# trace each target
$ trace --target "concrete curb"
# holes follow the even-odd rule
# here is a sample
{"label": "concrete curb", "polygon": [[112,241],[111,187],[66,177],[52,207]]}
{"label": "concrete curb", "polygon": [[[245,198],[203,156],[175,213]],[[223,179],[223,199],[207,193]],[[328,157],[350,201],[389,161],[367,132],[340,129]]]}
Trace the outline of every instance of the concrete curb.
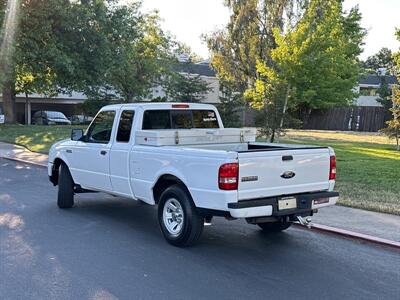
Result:
{"label": "concrete curb", "polygon": [[23,163],[30,164],[41,167],[46,168],[47,168],[47,164],[40,163],[31,161],[18,158],[5,156],[0,156],[0,158],[2,158],[8,160],[15,161]]}
{"label": "concrete curb", "polygon": [[[365,241],[376,244],[391,247],[400,250],[400,242],[390,240],[369,235],[338,228],[325,225],[312,223],[311,230],[338,235],[350,238]],[[296,226],[301,228],[308,229],[301,224],[295,223]]]}

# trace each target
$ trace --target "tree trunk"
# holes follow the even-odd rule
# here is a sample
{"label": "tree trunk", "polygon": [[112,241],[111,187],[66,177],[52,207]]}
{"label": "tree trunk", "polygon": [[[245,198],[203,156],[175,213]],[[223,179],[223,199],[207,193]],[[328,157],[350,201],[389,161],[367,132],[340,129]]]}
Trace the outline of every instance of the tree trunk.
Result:
{"label": "tree trunk", "polygon": [[25,93],[25,110],[24,108],[25,114],[25,125],[28,125],[28,105],[29,97],[28,93]]}
{"label": "tree trunk", "polygon": [[310,108],[304,108],[303,113],[303,129],[307,129],[306,127],[308,124],[309,119],[311,115],[312,109]]}
{"label": "tree trunk", "polygon": [[132,94],[128,94],[127,97],[127,101],[128,103],[132,103],[133,101],[133,95]]}
{"label": "tree trunk", "polygon": [[275,129],[272,129],[270,140],[270,143],[273,143],[275,139]]}
{"label": "tree trunk", "polygon": [[285,115],[287,110],[288,104],[289,95],[290,91],[290,84],[289,86],[288,84],[286,93],[285,97],[284,104],[282,111],[282,114],[280,120],[278,134],[278,144],[279,142],[279,141],[283,125]]}
{"label": "tree trunk", "polygon": [[4,84],[2,93],[3,97],[3,106],[5,118],[5,123],[10,124],[15,124],[16,122],[16,106],[15,97],[16,99],[15,90],[15,82],[11,81],[6,81]]}
{"label": "tree trunk", "polygon": [[281,117],[279,127],[279,132],[282,129],[284,120],[284,117],[286,113],[288,104],[288,100],[290,91],[290,85],[288,85],[285,97],[284,106],[283,108]]}

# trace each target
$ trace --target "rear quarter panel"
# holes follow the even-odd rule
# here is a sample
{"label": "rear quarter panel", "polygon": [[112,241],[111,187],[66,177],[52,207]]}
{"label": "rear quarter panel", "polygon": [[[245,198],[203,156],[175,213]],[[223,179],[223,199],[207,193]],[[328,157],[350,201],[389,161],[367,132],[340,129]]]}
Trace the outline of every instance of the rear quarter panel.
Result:
{"label": "rear quarter panel", "polygon": [[180,179],[187,187],[197,207],[221,210],[227,210],[227,202],[237,202],[237,191],[221,191],[218,187],[218,171],[220,166],[225,163],[237,161],[237,153],[231,152],[202,150],[173,147],[165,147],[135,146],[132,150],[132,154],[130,155],[131,181],[136,198],[151,204],[155,203],[153,196],[152,190],[157,181],[161,176],[166,174],[173,175]]}

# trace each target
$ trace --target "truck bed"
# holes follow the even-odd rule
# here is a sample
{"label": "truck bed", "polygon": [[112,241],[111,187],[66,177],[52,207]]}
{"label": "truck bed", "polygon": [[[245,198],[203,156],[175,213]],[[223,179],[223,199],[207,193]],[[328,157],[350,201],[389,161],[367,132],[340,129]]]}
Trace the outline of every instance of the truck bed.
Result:
{"label": "truck bed", "polygon": [[183,146],[185,150],[196,149],[223,151],[229,153],[236,152],[236,158],[239,165],[239,173],[238,200],[254,199],[267,197],[289,195],[299,193],[324,191],[330,188],[329,176],[331,151],[329,147],[325,147],[305,145],[277,144],[257,142],[249,143],[213,144],[193,145],[187,145]]}
{"label": "truck bed", "polygon": [[238,153],[255,152],[275,151],[288,150],[295,150],[318,149],[323,149],[328,147],[315,146],[309,145],[279,144],[259,142],[250,142],[246,143],[218,143],[212,144],[190,145],[181,145],[185,148],[190,148],[210,150],[218,150],[233,151]]}

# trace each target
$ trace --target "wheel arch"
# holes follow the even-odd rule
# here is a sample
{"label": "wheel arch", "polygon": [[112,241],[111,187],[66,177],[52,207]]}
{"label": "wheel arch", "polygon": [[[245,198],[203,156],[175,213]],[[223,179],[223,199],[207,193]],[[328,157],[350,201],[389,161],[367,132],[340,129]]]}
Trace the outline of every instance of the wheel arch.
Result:
{"label": "wheel arch", "polygon": [[63,164],[67,165],[66,164],[64,160],[58,157],[56,157],[53,162],[52,172],[51,173],[50,180],[53,184],[54,186],[58,185],[59,173],[59,169],[62,163]]}
{"label": "wheel arch", "polygon": [[160,176],[159,176],[155,184],[152,189],[152,194],[154,201],[155,204],[158,204],[161,194],[169,187],[176,184],[183,188],[188,194],[193,199],[191,194],[188,188],[184,182],[178,177],[174,175],[170,174],[164,174]]}

